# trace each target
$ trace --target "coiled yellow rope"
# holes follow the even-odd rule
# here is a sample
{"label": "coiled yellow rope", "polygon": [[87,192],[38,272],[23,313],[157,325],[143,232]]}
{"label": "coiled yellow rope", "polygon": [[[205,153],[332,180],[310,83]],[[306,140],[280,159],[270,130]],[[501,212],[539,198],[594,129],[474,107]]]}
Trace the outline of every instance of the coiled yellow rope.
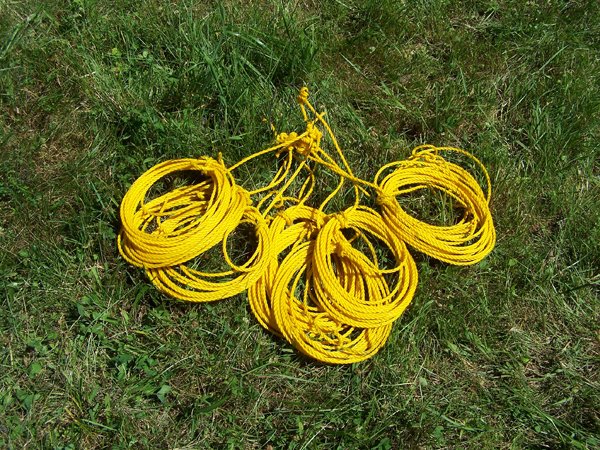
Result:
{"label": "coiled yellow rope", "polygon": [[[237,226],[250,200],[247,192],[237,186],[230,174],[223,165],[210,158],[169,160],[150,169],[131,186],[123,199],[120,211],[122,227],[118,242],[123,257],[129,262],[139,267],[152,268],[167,267],[188,261],[220,242],[228,232]],[[184,171],[197,171],[208,179],[197,184],[172,191],[146,203],[148,192],[156,182],[170,174]]]}
{"label": "coiled yellow rope", "polygon": [[[377,200],[381,207],[384,219],[400,238],[416,249],[444,262],[459,265],[470,265],[480,261],[494,248],[496,236],[491,214],[488,205],[491,195],[491,183],[487,172],[481,162],[472,155],[460,149],[448,147],[438,148],[431,146],[422,146],[415,149],[410,159],[389,164],[380,169],[374,178],[379,187]],[[395,197],[422,189],[437,189],[444,192],[455,200],[463,209],[463,217],[457,224],[449,226],[436,226],[425,223],[409,215],[398,203]],[[481,167],[486,178],[488,189],[487,196],[483,193],[477,181],[463,168],[445,160],[438,154],[443,151],[452,151],[467,155]],[[380,174],[392,166],[396,168],[379,183]]]}
{"label": "coiled yellow rope", "polygon": [[[417,285],[417,272],[415,264],[402,241],[392,233],[378,214],[370,210],[358,207],[333,216],[321,229],[316,239],[313,260],[315,275],[315,290],[318,301],[333,317],[344,323],[359,327],[369,327],[385,325],[393,322],[400,316],[412,298]],[[375,236],[389,248],[395,260],[395,268],[390,271],[379,267],[376,253],[365,233]],[[351,245],[341,230],[354,230],[369,246],[371,259]],[[356,291],[349,291],[342,283],[345,279],[336,277],[340,263],[344,267],[353,268],[352,272],[342,274],[348,276],[351,284],[360,286],[360,292],[367,295],[357,295]],[[397,285],[391,291],[383,275],[390,272],[396,272],[398,277]]]}
{"label": "coiled yellow rope", "polygon": [[[408,160],[395,162],[381,167],[371,183],[354,175],[323,113],[318,113],[308,100],[308,89],[303,87],[297,99],[307,126],[303,133],[280,133],[274,146],[258,152],[228,168],[221,160],[207,157],[166,161],[150,169],[134,182],[124,197],[120,211],[122,227],[118,237],[119,251],[129,263],[145,269],[151,281],[163,292],[178,299],[199,302],[229,298],[247,290],[250,308],[260,324],[273,333],[283,337],[305,355],[327,363],[348,363],[362,361],[374,355],[386,343],[393,322],[399,318],[414,297],[418,278],[416,266],[405,243],[419,251],[451,264],[466,265],[478,262],[491,251],[495,243],[495,232],[489,206],[491,194],[490,180],[484,165],[468,152],[456,148],[417,147]],[[454,199],[463,211],[463,218],[456,224],[440,226],[425,223],[405,212],[398,200],[401,196],[424,189],[438,189]],[[250,192],[237,184],[232,172],[255,158],[271,154],[286,157],[270,182]],[[230,237],[242,223],[254,228],[256,248],[244,264],[235,264],[227,250]],[[338,184],[319,206],[308,206],[314,189],[316,166],[328,170],[340,178]],[[459,152],[473,159],[482,170],[487,182],[487,195],[467,170],[444,159],[440,154],[447,151]],[[328,214],[323,211],[348,181],[355,195],[353,206],[341,212]],[[214,272],[200,270],[204,253],[220,244],[226,271]],[[153,198],[156,186],[181,173],[194,174],[192,182],[169,190]],[[323,135],[318,126],[323,127],[333,143],[335,154],[326,153],[321,144]],[[381,213],[360,204],[363,195],[374,196],[381,209]]]}

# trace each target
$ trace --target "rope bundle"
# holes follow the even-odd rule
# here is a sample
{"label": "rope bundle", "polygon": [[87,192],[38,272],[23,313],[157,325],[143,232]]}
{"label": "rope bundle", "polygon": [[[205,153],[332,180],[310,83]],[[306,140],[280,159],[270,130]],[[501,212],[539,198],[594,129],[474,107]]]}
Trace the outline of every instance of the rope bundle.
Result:
{"label": "rope bundle", "polygon": [[[384,345],[391,331],[392,323],[400,317],[414,296],[418,278],[416,265],[406,245],[449,264],[468,265],[482,260],[495,246],[495,232],[489,206],[491,195],[490,179],[483,164],[468,152],[456,148],[425,146],[417,147],[409,159],[384,165],[370,182],[354,175],[323,113],[318,113],[308,100],[308,88],[302,88],[298,100],[306,125],[304,133],[279,133],[276,145],[256,153],[227,168],[220,157],[216,160],[208,157],[167,161],[153,167],[134,182],[123,199],[120,212],[122,225],[118,238],[119,252],[129,263],[145,269],[152,283],[164,293],[182,300],[201,302],[224,299],[247,291],[250,308],[259,323],[270,332],[283,337],[301,352],[322,362],[344,364],[369,359]],[[400,204],[398,198],[425,189],[434,189],[449,195],[462,210],[462,218],[455,224],[440,226],[426,223],[410,215]],[[232,172],[253,159],[268,154],[278,155],[282,162],[271,182],[249,192],[237,184]],[[243,264],[236,264],[230,254],[231,236],[242,225],[252,228],[256,246]],[[328,170],[339,178],[337,186],[318,207],[309,206],[317,168]],[[458,152],[474,160],[484,173],[487,184],[486,195],[468,170],[443,158],[440,152]],[[341,190],[345,182],[351,182],[354,193],[354,205],[344,211],[330,214],[325,213],[326,206]],[[185,186],[171,186],[162,195],[152,196],[156,189],[181,173],[194,176]],[[205,253],[219,248],[227,271],[202,271],[215,259]],[[323,134],[317,125],[323,126],[332,141],[336,154],[330,155],[321,146]],[[362,196],[373,196],[381,212],[360,204]]]}

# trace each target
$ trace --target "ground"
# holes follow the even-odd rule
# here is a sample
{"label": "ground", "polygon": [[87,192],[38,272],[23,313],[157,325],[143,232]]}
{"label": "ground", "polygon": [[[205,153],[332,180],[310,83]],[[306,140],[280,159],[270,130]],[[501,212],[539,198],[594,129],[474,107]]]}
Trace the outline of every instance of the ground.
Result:
{"label": "ground", "polygon": [[[598,296],[600,257],[600,7],[597,1],[400,1],[388,0],[304,1],[78,0],[66,1],[0,0],[0,241],[0,446],[10,448],[380,448],[597,448],[600,444],[600,301]],[[299,130],[303,126],[293,99],[302,85],[309,85],[313,102],[326,111],[352,167],[367,179],[384,163],[403,158],[418,144],[452,145],[472,151],[487,166],[493,182],[492,210],[499,238],[489,258],[472,267],[453,267],[416,254],[421,282],[412,305],[395,325],[387,345],[372,360],[348,366],[321,365],[301,356],[290,345],[264,331],[250,313],[245,294],[225,301],[198,305],[175,301],[158,293],[140,270],[129,266],[117,253],[118,206],[129,185],[146,169],[166,159],[222,154],[228,164],[272,144],[271,122],[280,130]],[[271,160],[238,177],[246,187],[260,186]],[[429,198],[431,221],[444,212]]]}

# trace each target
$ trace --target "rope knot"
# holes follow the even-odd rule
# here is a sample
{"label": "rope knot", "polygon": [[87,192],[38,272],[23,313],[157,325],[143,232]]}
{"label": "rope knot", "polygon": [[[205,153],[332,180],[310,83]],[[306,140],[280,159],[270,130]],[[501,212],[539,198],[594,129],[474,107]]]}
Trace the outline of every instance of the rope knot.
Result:
{"label": "rope knot", "polygon": [[262,234],[267,234],[269,230],[269,227],[265,220],[258,220],[255,226],[256,234],[258,236]]}
{"label": "rope knot", "polygon": [[316,149],[320,147],[320,143],[323,135],[321,131],[315,126],[313,122],[309,122],[307,125],[306,132],[301,139],[296,132],[288,133],[282,132],[277,135],[276,139],[279,144],[283,144],[287,150],[294,150],[302,156],[306,157],[312,153]]}
{"label": "rope knot", "polygon": [[334,251],[339,257],[344,258],[348,256],[348,253],[346,248],[347,246],[347,241],[343,240],[335,242],[335,251]]}
{"label": "rope knot", "polygon": [[337,332],[335,334],[335,338],[337,341],[336,347],[339,349],[343,347],[345,339],[345,338],[341,333]]}
{"label": "rope knot", "polygon": [[147,205],[143,204],[140,211],[143,219],[151,215],[151,212]]}
{"label": "rope knot", "polygon": [[412,157],[417,157],[422,155],[431,154],[437,154],[437,148],[434,146],[429,144],[425,144],[414,148],[412,151]]}
{"label": "rope knot", "polygon": [[315,126],[313,122],[308,122],[306,130],[307,135],[295,143],[295,148],[297,152],[306,157],[310,155],[314,150],[320,148],[320,143],[323,135],[321,131]]}
{"label": "rope knot", "polygon": [[276,139],[277,142],[281,144],[287,143],[288,141],[292,141],[288,147],[290,147],[296,139],[298,135],[297,134],[296,132],[288,133],[284,132],[280,132],[282,133],[277,134]]}
{"label": "rope knot", "polygon": [[313,220],[315,231],[317,231],[324,227],[325,222],[325,218],[321,215],[315,215],[314,217],[313,215]]}
{"label": "rope knot", "polygon": [[199,158],[194,160],[193,160],[190,165],[190,170],[204,171],[210,163],[208,162],[210,161],[204,158]]}
{"label": "rope knot", "polygon": [[339,224],[342,229],[350,227],[349,223],[349,219],[346,211],[344,211],[336,214],[335,213],[335,217]]}
{"label": "rope knot", "polygon": [[293,225],[293,221],[291,217],[289,215],[287,210],[283,210],[278,213],[277,216],[282,218],[285,222],[287,227],[288,226],[289,227]]}
{"label": "rope knot", "polygon": [[297,101],[301,104],[306,104],[309,95],[309,91],[307,87],[302,87],[297,98]]}
{"label": "rope knot", "polygon": [[307,128],[308,136],[311,140],[313,142],[318,146],[320,146],[320,144],[323,134],[315,125],[314,122],[310,122],[307,124]]}
{"label": "rope knot", "polygon": [[[273,200],[273,208],[280,209],[284,207],[285,206],[285,202],[283,198],[280,195]],[[276,195],[278,194],[276,191],[272,192]]]}
{"label": "rope knot", "polygon": [[383,191],[379,191],[377,197],[375,200],[378,205],[383,206],[392,205],[396,200],[395,196],[389,194]]}
{"label": "rope knot", "polygon": [[237,189],[237,193],[244,201],[247,206],[251,206],[253,202],[250,194],[247,190],[240,186],[235,186]]}
{"label": "rope knot", "polygon": [[413,149],[411,157],[410,156],[409,161],[432,163],[440,162],[445,161],[438,155],[438,149],[431,145],[425,145]]}

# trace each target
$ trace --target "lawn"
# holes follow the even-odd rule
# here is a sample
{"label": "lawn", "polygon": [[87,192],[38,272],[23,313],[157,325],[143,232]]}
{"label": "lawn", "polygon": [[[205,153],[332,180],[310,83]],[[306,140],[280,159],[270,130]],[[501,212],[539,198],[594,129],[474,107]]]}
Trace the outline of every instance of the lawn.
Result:
{"label": "lawn", "polygon": [[[371,0],[293,1],[89,0],[0,0],[0,380],[0,448],[229,448],[256,449],[543,448],[598,448],[600,444],[600,5],[597,1]],[[394,326],[386,346],[370,360],[350,365],[327,365],[312,361],[263,329],[250,312],[246,294],[208,304],[183,303],[160,294],[141,271],[123,261],[116,248],[120,201],[133,181],[152,166],[167,159],[221,155],[228,165],[274,143],[271,123],[279,132],[304,129],[294,97],[306,84],[318,109],[324,110],[355,173],[370,180],[381,165],[408,157],[412,148],[422,143],[456,146],[473,152],[489,169],[493,188],[491,206],[498,238],[495,250],[483,261],[470,267],[450,266],[414,252],[420,279],[414,301]],[[237,176],[247,189],[263,185],[272,175],[273,161],[267,158]],[[446,212],[436,196],[414,199],[427,220],[443,222]],[[325,176],[317,184],[322,196],[336,183]],[[342,195],[334,206],[342,208],[349,197]]]}

